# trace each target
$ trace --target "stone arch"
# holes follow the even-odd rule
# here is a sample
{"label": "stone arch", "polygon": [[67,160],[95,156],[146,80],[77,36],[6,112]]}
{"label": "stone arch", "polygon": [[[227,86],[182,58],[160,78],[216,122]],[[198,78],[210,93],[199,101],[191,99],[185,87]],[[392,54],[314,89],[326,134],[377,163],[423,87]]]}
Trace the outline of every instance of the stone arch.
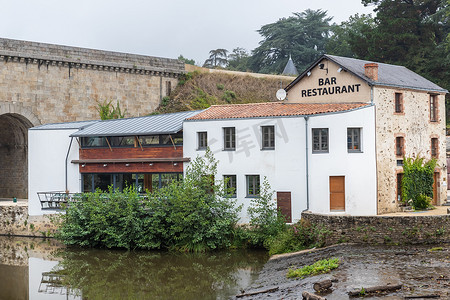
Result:
{"label": "stone arch", "polygon": [[11,198],[15,197],[23,199],[27,199],[28,189],[28,128],[41,124],[39,120],[32,112],[31,109],[25,107],[20,103],[0,103],[0,194],[0,198]]}

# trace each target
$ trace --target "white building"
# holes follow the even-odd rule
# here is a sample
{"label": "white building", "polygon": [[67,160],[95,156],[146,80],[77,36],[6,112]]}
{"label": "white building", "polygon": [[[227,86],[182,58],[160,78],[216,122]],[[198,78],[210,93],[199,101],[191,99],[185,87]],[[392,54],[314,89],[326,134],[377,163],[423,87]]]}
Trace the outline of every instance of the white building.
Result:
{"label": "white building", "polygon": [[214,106],[184,121],[184,156],[192,158],[204,154],[205,148],[209,147],[218,161],[218,177],[227,178],[236,191],[235,196],[239,204],[244,204],[241,220],[246,221],[246,211],[252,197],[257,196],[261,182],[266,176],[274,192],[279,206],[290,223],[298,220],[303,209],[321,213],[343,213],[355,215],[373,215],[377,214],[376,199],[375,124],[373,105],[364,103],[342,104],[316,104],[262,103],[260,104],[249,104]]}

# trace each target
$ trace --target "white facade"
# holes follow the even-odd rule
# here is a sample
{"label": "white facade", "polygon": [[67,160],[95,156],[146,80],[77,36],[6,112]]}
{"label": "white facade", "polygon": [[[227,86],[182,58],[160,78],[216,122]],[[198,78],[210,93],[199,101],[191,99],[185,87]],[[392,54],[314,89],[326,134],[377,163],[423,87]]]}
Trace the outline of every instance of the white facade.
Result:
{"label": "white facade", "polygon": [[[190,120],[184,121],[184,156],[193,158],[204,155],[204,150],[198,150],[198,132],[207,132],[208,144],[215,157],[219,162],[217,178],[222,179],[224,175],[236,175],[237,183],[237,202],[244,205],[241,215],[241,222],[247,222],[248,218],[246,212],[251,200],[247,195],[246,175],[259,175],[261,183],[266,176],[274,192],[291,192],[291,204],[292,222],[299,221],[302,211],[308,209],[307,180],[307,171],[306,164],[308,158],[309,186],[309,210],[321,213],[330,213],[329,176],[345,176],[345,211],[339,213],[355,215],[376,215],[376,180],[374,107],[370,106],[351,111],[310,116],[307,122],[308,130],[306,131],[306,122],[303,116],[236,119]],[[312,143],[311,136],[312,128],[329,128],[329,153],[312,153]],[[362,136],[362,153],[347,153],[347,128],[361,128]],[[275,126],[275,150],[262,150],[262,141],[261,126]],[[236,151],[224,150],[224,127],[235,127],[236,137]],[[308,131],[308,141],[305,140]],[[308,145],[308,155],[305,154]]]}
{"label": "white facade", "polygon": [[[81,176],[78,168],[78,164],[71,163],[72,160],[77,160],[79,156],[79,148],[76,140],[74,139],[69,150],[71,140],[70,135],[79,129],[43,129],[33,128],[28,131],[28,151],[29,155],[28,160],[28,205],[29,215],[39,215],[56,212],[53,210],[41,210],[41,205],[37,192],[64,192],[66,189],[66,165],[67,167],[67,190],[71,193],[81,192]],[[66,164],[66,157],[69,151],[69,153]]]}

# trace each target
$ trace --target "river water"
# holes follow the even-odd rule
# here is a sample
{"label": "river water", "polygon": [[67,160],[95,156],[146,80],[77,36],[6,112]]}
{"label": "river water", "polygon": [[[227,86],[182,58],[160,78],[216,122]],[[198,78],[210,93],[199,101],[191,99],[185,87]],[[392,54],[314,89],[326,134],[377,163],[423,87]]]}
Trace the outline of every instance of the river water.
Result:
{"label": "river water", "polygon": [[253,283],[268,258],[267,252],[259,251],[232,251],[201,254],[187,254],[147,251],[132,251],[81,249],[67,249],[54,240],[23,238],[0,237],[0,299],[16,300],[31,299],[168,299],[227,299],[239,293]]}

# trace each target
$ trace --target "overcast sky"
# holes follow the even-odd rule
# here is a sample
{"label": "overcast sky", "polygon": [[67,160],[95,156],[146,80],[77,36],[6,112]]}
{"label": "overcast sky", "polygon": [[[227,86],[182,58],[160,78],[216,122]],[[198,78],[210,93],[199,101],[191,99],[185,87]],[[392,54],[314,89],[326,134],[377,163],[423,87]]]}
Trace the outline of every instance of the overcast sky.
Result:
{"label": "overcast sky", "polygon": [[372,13],[373,7],[364,7],[359,0],[230,0],[226,1],[204,0],[192,0],[188,1],[178,0],[129,0],[125,1],[113,0],[0,0],[1,7],[0,20],[0,37],[98,49],[172,58],[177,58],[181,53],[184,57],[194,59],[200,66],[208,56],[210,49],[224,48],[230,51],[238,46],[250,50],[257,47],[261,37],[256,31],[263,25],[274,22],[283,17],[291,16],[293,12],[301,12],[307,9],[322,9],[328,11],[328,15],[333,17],[333,22],[340,23],[356,13]]}

